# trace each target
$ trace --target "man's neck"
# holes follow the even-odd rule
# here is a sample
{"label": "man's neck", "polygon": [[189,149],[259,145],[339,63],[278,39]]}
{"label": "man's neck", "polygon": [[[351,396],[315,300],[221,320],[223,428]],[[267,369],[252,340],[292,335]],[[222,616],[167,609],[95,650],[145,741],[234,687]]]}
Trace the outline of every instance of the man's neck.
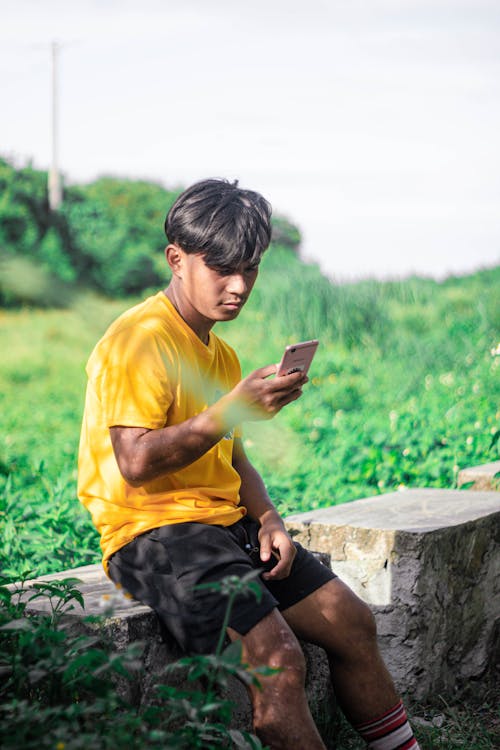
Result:
{"label": "man's neck", "polygon": [[215,323],[205,318],[200,318],[189,303],[184,301],[181,294],[180,295],[171,282],[169,286],[162,291],[172,304],[178,313],[184,321],[204,344],[208,346],[209,340],[209,332]]}

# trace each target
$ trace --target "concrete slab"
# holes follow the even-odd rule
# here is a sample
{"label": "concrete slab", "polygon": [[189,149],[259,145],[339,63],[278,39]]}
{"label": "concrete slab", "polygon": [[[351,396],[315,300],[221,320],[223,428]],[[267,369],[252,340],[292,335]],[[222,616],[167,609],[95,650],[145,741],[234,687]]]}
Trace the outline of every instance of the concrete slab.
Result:
{"label": "concrete slab", "polygon": [[440,694],[447,695],[463,692],[472,683],[476,692],[495,677],[495,660],[500,648],[500,492],[435,489],[410,489],[362,499],[348,504],[293,515],[286,519],[287,527],[304,546],[330,554],[333,570],[363,599],[370,605],[376,617],[382,653],[400,691],[417,700],[429,700]]}
{"label": "concrete slab", "polygon": [[411,532],[430,531],[466,523],[500,511],[500,493],[492,492],[475,492],[473,495],[466,490],[458,490],[419,488],[403,490],[365,498],[344,504],[288,516],[286,520],[288,525],[292,525],[296,521],[305,524],[312,523],[346,525],[354,527]]}
{"label": "concrete slab", "polygon": [[[500,460],[476,466],[466,468],[460,471],[458,475],[458,483],[459,487],[468,484],[468,489],[477,490],[487,490],[500,491]],[[473,486],[469,486],[471,482]]]}
{"label": "concrete slab", "polygon": [[[21,595],[22,600],[26,601],[30,598],[33,584],[43,582],[59,581],[70,578],[76,578],[81,582],[75,585],[84,598],[84,610],[76,600],[72,600],[72,613],[77,616],[94,615],[100,615],[112,608],[114,617],[119,617],[141,616],[145,614],[151,615],[150,608],[126,596],[116,588],[112,581],[107,577],[101,564],[93,564],[52,574],[48,574],[26,582],[24,591]],[[40,597],[29,603],[28,610],[38,612],[50,612],[50,600],[46,597]]]}

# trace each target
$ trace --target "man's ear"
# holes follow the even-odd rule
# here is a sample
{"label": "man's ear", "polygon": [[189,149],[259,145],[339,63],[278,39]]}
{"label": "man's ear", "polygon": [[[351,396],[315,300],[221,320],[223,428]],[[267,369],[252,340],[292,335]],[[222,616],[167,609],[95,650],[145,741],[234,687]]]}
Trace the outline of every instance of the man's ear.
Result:
{"label": "man's ear", "polygon": [[184,253],[180,247],[174,244],[169,244],[165,249],[165,257],[173,275],[180,276],[182,272],[184,258],[183,257]]}

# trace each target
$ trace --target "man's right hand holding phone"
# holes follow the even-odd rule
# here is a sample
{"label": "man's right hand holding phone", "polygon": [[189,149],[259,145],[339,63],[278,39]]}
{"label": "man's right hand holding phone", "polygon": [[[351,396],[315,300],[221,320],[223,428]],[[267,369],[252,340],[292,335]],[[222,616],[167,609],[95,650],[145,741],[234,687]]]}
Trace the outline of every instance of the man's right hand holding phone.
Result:
{"label": "man's right hand holding phone", "polygon": [[287,346],[280,363],[276,365],[270,365],[255,370],[245,378],[229,393],[221,399],[224,412],[231,422],[238,423],[245,421],[267,420],[275,416],[283,407],[299,398],[302,394],[302,387],[308,381],[307,372],[316,351],[318,343],[316,339]]}
{"label": "man's right hand holding phone", "polygon": [[302,394],[302,387],[308,380],[307,374],[303,372],[296,372],[278,377],[272,378],[277,372],[277,365],[273,364],[256,370],[251,373],[245,378],[229,393],[227,398],[234,399],[234,409],[241,413],[240,421],[250,421],[271,419],[286,405],[298,399]]}

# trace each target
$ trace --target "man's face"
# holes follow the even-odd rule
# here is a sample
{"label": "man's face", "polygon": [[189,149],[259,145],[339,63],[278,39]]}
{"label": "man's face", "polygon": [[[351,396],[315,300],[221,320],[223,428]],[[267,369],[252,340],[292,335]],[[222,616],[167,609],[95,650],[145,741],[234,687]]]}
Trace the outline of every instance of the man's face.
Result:
{"label": "man's face", "polygon": [[206,265],[204,258],[198,254],[187,254],[182,251],[182,264],[180,272],[180,287],[184,304],[191,310],[191,314],[202,316],[206,320],[213,322],[231,320],[236,318],[249,296],[258,275],[258,265],[244,264],[227,272],[213,269]]}

